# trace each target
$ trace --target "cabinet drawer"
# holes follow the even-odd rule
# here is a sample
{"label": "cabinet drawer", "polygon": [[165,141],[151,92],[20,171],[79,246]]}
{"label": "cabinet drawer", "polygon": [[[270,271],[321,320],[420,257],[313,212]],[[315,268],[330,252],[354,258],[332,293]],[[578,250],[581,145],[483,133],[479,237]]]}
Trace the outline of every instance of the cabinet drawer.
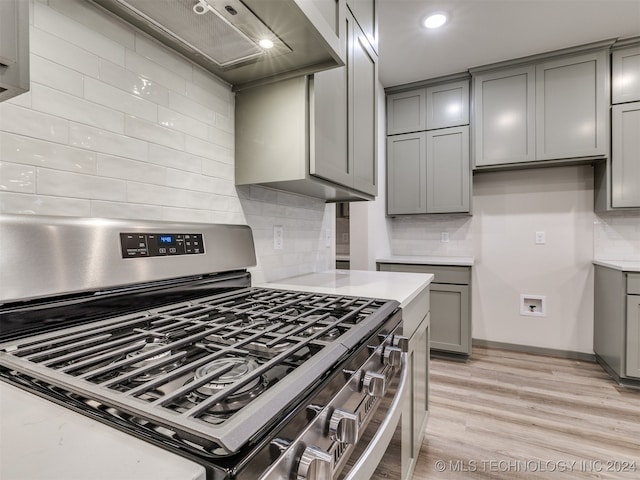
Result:
{"label": "cabinet drawer", "polygon": [[631,294],[640,295],[640,274],[636,274],[629,273],[627,276],[627,294]]}
{"label": "cabinet drawer", "polygon": [[412,272],[413,273],[429,273],[434,274],[434,278],[433,283],[457,284],[466,285],[470,285],[471,275],[471,268],[464,266],[425,265],[419,264],[392,264],[380,263],[377,268],[381,271]]}

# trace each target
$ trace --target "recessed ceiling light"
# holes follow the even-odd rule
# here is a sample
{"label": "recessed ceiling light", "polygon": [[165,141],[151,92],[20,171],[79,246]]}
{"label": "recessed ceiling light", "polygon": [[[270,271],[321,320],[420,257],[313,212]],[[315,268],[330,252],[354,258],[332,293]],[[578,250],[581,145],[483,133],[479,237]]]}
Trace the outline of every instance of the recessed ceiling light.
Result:
{"label": "recessed ceiling light", "polygon": [[447,22],[448,18],[446,14],[441,12],[440,12],[429,15],[425,18],[423,22],[424,27],[431,29],[438,28],[442,26]]}
{"label": "recessed ceiling light", "polygon": [[272,40],[266,38],[259,41],[259,46],[265,49],[269,49],[274,47],[274,44]]}

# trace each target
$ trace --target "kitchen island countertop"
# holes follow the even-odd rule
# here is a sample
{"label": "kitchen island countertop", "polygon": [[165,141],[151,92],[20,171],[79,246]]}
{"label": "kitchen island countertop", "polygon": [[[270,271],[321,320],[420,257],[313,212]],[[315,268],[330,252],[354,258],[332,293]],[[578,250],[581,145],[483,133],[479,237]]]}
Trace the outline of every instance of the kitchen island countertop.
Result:
{"label": "kitchen island countertop", "polygon": [[305,274],[259,285],[260,287],[341,295],[367,297],[395,300],[399,302],[401,307],[408,305],[418,294],[432,282],[433,274],[413,273],[385,272],[353,270],[329,270],[327,271]]}
{"label": "kitchen island countertop", "polygon": [[593,260],[593,264],[596,265],[610,268],[626,272],[640,272],[640,261],[630,261],[608,260]]}
{"label": "kitchen island countertop", "polygon": [[4,382],[0,382],[0,416],[2,420],[0,427],[0,479],[7,480],[204,480],[206,474],[202,466],[80,414]]}
{"label": "kitchen island countertop", "polygon": [[377,258],[376,263],[406,264],[455,266],[473,266],[475,261],[474,257],[468,256],[412,256],[406,256],[394,255],[389,257]]}

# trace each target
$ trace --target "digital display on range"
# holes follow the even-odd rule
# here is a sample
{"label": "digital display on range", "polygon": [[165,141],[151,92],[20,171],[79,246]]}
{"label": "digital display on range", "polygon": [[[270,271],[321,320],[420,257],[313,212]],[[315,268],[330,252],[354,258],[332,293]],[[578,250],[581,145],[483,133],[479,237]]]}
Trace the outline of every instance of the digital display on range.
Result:
{"label": "digital display on range", "polygon": [[163,245],[171,245],[175,244],[175,239],[173,235],[159,235],[159,243]]}
{"label": "digital display on range", "polygon": [[194,234],[182,233],[165,233],[161,234],[151,233],[137,233],[120,233],[122,257],[125,258],[148,257],[154,257],[201,254],[205,254],[203,238],[203,234],[199,233]]}

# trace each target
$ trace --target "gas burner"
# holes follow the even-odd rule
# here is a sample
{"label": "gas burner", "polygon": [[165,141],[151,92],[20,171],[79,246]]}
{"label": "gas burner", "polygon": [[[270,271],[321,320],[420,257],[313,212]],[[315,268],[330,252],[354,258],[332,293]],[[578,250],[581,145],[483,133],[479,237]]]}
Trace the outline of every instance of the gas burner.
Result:
{"label": "gas burner", "polygon": [[[314,335],[320,332],[327,327],[324,325],[316,324],[309,327],[300,333],[302,337],[309,337]],[[328,341],[332,340],[340,336],[341,332],[338,328],[332,328],[318,337],[319,340]]]}
{"label": "gas burner", "polygon": [[[176,368],[183,362],[180,358],[168,364],[158,365],[157,367],[147,371],[132,379],[134,382],[145,382],[156,378]],[[134,369],[152,366],[161,362],[172,354],[171,350],[166,350],[150,357],[142,359],[129,366]],[[144,343],[140,349],[128,353],[125,358],[129,360],[160,349],[167,345],[162,342],[151,342],[149,343]]]}
{"label": "gas burner", "polygon": [[[222,391],[232,384],[247,376],[259,366],[258,362],[252,359],[233,357],[227,357],[216,360],[196,369],[193,379],[188,382],[195,381],[213,372],[220,370],[224,372],[211,381],[200,386],[191,393],[188,399],[196,403]],[[222,401],[213,405],[209,408],[209,412],[231,412],[239,409],[247,404],[265,390],[268,382],[263,375],[247,382],[239,389],[224,397]]]}

